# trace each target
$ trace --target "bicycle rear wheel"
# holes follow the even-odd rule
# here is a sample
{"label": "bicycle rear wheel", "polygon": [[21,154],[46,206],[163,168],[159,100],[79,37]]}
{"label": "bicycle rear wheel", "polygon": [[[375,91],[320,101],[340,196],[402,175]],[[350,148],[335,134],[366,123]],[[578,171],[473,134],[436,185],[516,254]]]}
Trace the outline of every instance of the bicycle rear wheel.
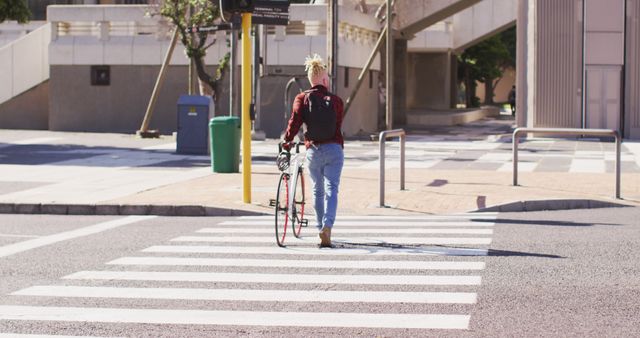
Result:
{"label": "bicycle rear wheel", "polygon": [[305,192],[304,175],[301,169],[297,174],[296,186],[293,198],[294,199],[295,213],[295,219],[293,220],[291,225],[293,233],[296,238],[300,238],[301,229],[303,225],[304,214],[305,204]]}
{"label": "bicycle rear wheel", "polygon": [[289,175],[285,173],[280,175],[280,180],[278,185],[276,201],[275,206],[275,230],[276,242],[279,247],[284,247],[284,242],[285,240],[287,227],[289,222],[288,209],[288,197]]}

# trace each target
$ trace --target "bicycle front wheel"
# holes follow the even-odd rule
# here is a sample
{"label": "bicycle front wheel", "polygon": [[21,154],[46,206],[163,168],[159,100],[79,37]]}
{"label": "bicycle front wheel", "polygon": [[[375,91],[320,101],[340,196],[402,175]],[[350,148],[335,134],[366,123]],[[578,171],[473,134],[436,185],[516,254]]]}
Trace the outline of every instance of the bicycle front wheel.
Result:
{"label": "bicycle front wheel", "polygon": [[305,206],[305,192],[304,175],[301,169],[297,174],[296,186],[293,198],[294,199],[295,213],[295,219],[293,219],[291,225],[293,233],[296,238],[300,238],[301,229],[303,225],[304,214]]}
{"label": "bicycle front wheel", "polygon": [[276,242],[279,247],[284,247],[284,243],[286,235],[286,232],[289,220],[288,211],[288,197],[289,175],[285,173],[280,175],[280,180],[278,185],[276,201],[275,206],[275,230]]}

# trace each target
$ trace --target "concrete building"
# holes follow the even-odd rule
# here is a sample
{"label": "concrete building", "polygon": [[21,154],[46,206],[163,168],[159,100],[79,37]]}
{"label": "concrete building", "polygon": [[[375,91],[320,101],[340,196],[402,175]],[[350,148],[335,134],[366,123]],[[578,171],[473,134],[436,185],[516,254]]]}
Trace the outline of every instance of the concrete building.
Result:
{"label": "concrete building", "polygon": [[[146,5],[119,6],[115,5],[79,5],[75,6],[49,6],[46,24],[36,31],[17,40],[0,49],[0,74],[6,74],[7,81],[0,84],[0,128],[34,128],[71,131],[132,132],[139,128],[170,39],[170,26],[158,15],[149,15],[154,9]],[[270,137],[278,137],[286,121],[284,106],[285,85],[293,77],[300,78],[304,88],[307,84],[303,63],[306,56],[315,52],[324,53],[326,44],[325,33],[326,5],[296,5],[291,8],[290,25],[268,29],[263,58],[266,65],[261,78],[261,112],[256,125]],[[379,34],[379,25],[374,18],[353,10],[345,9],[341,12],[339,65],[337,82],[339,95],[346,97],[354,86],[356,78]],[[179,96],[187,92],[188,60],[181,45],[174,52],[151,125],[165,133],[176,131],[176,103]],[[349,120],[345,122],[344,129],[348,135],[374,132],[378,129],[377,120],[370,115],[379,113],[378,100],[379,57],[374,61],[366,81],[353,105]],[[225,32],[221,32],[211,38],[221,41],[208,50],[206,61],[213,69],[227,51]],[[223,92],[217,115],[228,115],[228,82],[222,85]],[[103,85],[92,84],[91,78],[95,71],[108,72],[109,82]]]}
{"label": "concrete building", "polygon": [[[638,40],[640,0],[404,0],[396,2],[394,23],[394,125],[424,125],[466,122],[445,118],[453,115],[457,94],[456,56],[470,46],[517,23],[518,39],[517,85],[518,124],[522,126],[609,128],[620,129],[627,138],[640,138],[639,90],[640,86]],[[0,128],[40,128],[58,130],[133,132],[139,127],[169,38],[169,26],[156,16],[149,17],[149,6],[77,5],[48,7],[47,24],[0,48],[0,77],[10,80],[0,82]],[[261,79],[260,110],[255,126],[271,137],[278,137],[286,121],[284,87],[292,77],[301,78],[300,83],[306,84],[302,64],[306,55],[313,52],[326,53],[326,4],[318,0],[314,5],[291,5],[290,26],[268,28],[263,51],[266,64]],[[361,1],[339,0],[339,24],[337,92],[347,98],[383,27],[374,10],[385,1],[366,0],[368,12],[362,11]],[[380,101],[383,79],[385,50],[375,59],[354,102],[344,127],[348,136],[371,133],[383,128],[384,106]],[[187,59],[179,47],[175,52],[151,126],[165,132],[176,131],[176,99],[187,89]],[[207,63],[213,67],[227,50],[225,44],[217,44],[208,52]],[[105,86],[91,85],[91,73],[108,70],[111,82]],[[221,98],[220,107],[228,107],[228,92]],[[228,109],[223,108],[217,114],[228,114]]]}
{"label": "concrete building", "polygon": [[520,0],[518,14],[518,111],[522,113],[518,119],[519,125],[543,127],[602,128],[621,130],[625,138],[640,138],[639,83],[638,68],[640,64],[639,34],[640,0]]}

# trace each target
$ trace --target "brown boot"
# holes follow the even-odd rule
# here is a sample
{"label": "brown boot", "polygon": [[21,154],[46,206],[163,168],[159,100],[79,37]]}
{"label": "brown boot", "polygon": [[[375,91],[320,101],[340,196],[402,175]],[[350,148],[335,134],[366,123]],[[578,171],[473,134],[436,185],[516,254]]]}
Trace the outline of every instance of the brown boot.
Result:
{"label": "brown boot", "polygon": [[319,233],[319,236],[321,240],[320,247],[331,247],[331,228],[327,227],[323,227]]}

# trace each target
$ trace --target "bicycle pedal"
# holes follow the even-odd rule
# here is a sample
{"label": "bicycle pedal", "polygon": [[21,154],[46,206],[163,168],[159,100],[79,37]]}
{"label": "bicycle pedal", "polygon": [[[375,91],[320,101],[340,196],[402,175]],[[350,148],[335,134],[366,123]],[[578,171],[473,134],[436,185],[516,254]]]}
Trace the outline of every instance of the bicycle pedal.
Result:
{"label": "bicycle pedal", "polygon": [[301,226],[304,227],[308,227],[308,219],[303,219],[301,222]]}
{"label": "bicycle pedal", "polygon": [[269,206],[271,207],[275,207],[276,205],[276,199],[270,199],[269,202]]}

